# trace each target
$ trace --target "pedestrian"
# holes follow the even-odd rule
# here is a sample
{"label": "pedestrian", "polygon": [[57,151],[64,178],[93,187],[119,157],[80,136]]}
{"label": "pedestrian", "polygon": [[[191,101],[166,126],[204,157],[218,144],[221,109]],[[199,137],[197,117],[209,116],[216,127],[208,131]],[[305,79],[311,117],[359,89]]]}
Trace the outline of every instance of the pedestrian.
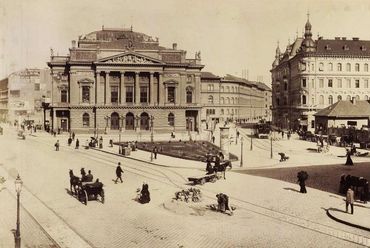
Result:
{"label": "pedestrian", "polygon": [[369,192],[369,184],[367,180],[365,184],[363,187],[361,194],[361,199],[365,205],[367,203]]}
{"label": "pedestrian", "polygon": [[289,141],[291,136],[291,131],[289,130],[287,133],[287,137]]}
{"label": "pedestrian", "polygon": [[68,146],[70,146],[72,142],[72,138],[70,136],[68,139]]}
{"label": "pedestrian", "polygon": [[212,136],[212,143],[215,143],[215,136]]}
{"label": "pedestrian", "polygon": [[141,192],[140,193],[139,201],[141,204],[145,204],[150,202],[150,193],[148,188],[148,184],[144,183],[143,183]]}
{"label": "pedestrian", "polygon": [[76,139],[75,149],[79,149],[79,141],[80,140]]}
{"label": "pedestrian", "polygon": [[153,151],[154,155],[154,159],[157,159],[157,156],[158,150],[157,146],[154,146]]}
{"label": "pedestrian", "polygon": [[284,131],[280,131],[282,132],[282,139],[284,139]]}
{"label": "pedestrian", "polygon": [[103,140],[102,135],[99,140],[99,148],[102,149],[103,147]]}
{"label": "pedestrian", "polygon": [[59,140],[57,140],[55,144],[55,147],[56,151],[59,151]]}
{"label": "pedestrian", "polygon": [[348,213],[348,205],[351,205],[351,213],[352,215],[354,211],[353,207],[354,201],[354,191],[352,190],[352,186],[350,186],[347,191],[346,196],[346,213]]}
{"label": "pedestrian", "polygon": [[354,165],[352,160],[351,157],[351,152],[348,148],[347,150],[347,155],[346,153],[347,159],[345,165],[349,166],[353,166]]}
{"label": "pedestrian", "polygon": [[307,193],[306,187],[305,186],[305,182],[308,178],[308,173],[305,171],[301,171],[297,173],[297,176],[300,187],[300,193]]}
{"label": "pedestrian", "polygon": [[75,138],[75,134],[76,133],[72,132],[72,140],[76,139]]}
{"label": "pedestrian", "polygon": [[239,130],[237,130],[236,135],[238,139],[240,135],[240,134]]}
{"label": "pedestrian", "polygon": [[118,165],[116,169],[116,173],[117,179],[116,177],[115,183],[117,184],[118,179],[120,179],[121,183],[123,183],[122,176],[123,171],[121,167],[121,163],[119,162],[118,161]]}

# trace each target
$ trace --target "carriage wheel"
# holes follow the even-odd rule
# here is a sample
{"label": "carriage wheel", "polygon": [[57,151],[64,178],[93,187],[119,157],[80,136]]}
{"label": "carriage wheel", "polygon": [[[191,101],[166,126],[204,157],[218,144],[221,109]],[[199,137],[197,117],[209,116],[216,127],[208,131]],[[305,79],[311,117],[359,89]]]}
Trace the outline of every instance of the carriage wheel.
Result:
{"label": "carriage wheel", "polygon": [[88,199],[88,195],[86,190],[84,190],[83,193],[84,194],[85,202],[84,201],[85,205],[87,205]]}
{"label": "carriage wheel", "polygon": [[101,201],[104,205],[105,200],[105,196],[104,191],[102,188],[100,195],[101,197]]}

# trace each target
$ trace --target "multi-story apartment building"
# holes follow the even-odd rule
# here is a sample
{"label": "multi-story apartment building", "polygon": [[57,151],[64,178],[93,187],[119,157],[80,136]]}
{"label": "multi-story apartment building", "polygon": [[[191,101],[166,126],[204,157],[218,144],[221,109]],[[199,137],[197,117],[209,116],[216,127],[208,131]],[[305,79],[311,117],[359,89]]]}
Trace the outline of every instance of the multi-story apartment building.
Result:
{"label": "multi-story apartment building", "polygon": [[74,40],[67,56],[57,56],[51,55],[51,61],[47,64],[51,68],[52,80],[52,100],[51,104],[52,120],[51,127],[78,132],[99,132],[103,129],[107,132],[116,131],[123,129],[128,132],[142,130],[169,131],[198,130],[200,121],[200,71],[204,67],[201,63],[200,52],[196,53],[195,58],[191,59],[186,58],[186,51],[177,48],[177,43],[173,44],[172,48],[166,48],[159,45],[158,38],[154,39],[146,34],[135,32],[131,29],[108,29],[103,27],[102,30],[96,31],[80,37],[77,44]]}
{"label": "multi-story apartment building", "polygon": [[320,37],[316,40],[312,39],[311,25],[308,19],[305,28],[304,37],[297,38],[293,43],[288,45],[284,53],[281,53],[279,47],[276,50],[275,60],[272,65],[272,106],[273,123],[283,128],[288,128],[308,130],[314,130],[315,125],[313,114],[322,109],[340,100],[349,100],[353,98],[364,100],[369,99],[370,93],[369,83],[370,77],[369,67],[370,61],[370,41],[363,41],[358,38],[346,39],[345,37],[332,39],[325,39]]}
{"label": "multi-story apartment building", "polygon": [[6,78],[1,80],[0,81],[0,122],[4,122],[7,121],[8,109],[8,78]]}
{"label": "multi-story apartment building", "polygon": [[209,123],[229,121],[247,122],[248,121],[256,122],[261,119],[269,120],[271,117],[270,111],[271,99],[271,89],[261,82],[254,82],[241,78],[230,75],[226,75],[225,77],[219,77],[209,72],[202,72],[201,77],[201,91],[202,117],[202,121]]}
{"label": "multi-story apartment building", "polygon": [[36,124],[43,125],[43,119],[42,102],[44,97],[50,97],[51,92],[50,85],[51,82],[49,69],[26,69],[10,74],[8,77],[8,121],[13,123],[16,122],[20,123],[25,120],[32,120]]}

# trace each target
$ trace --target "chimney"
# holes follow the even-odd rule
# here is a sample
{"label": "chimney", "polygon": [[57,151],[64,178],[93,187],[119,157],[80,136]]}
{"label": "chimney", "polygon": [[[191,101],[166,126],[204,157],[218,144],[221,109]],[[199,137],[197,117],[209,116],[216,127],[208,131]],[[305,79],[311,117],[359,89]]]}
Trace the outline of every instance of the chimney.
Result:
{"label": "chimney", "polygon": [[359,37],[353,37],[353,39],[352,37],[353,41],[359,41]]}
{"label": "chimney", "polygon": [[355,105],[356,105],[356,97],[352,97],[352,104]]}
{"label": "chimney", "polygon": [[335,37],[335,40],[340,40],[340,37]]}
{"label": "chimney", "polygon": [[177,43],[173,43],[173,50],[177,50]]}
{"label": "chimney", "polygon": [[76,48],[76,40],[72,40],[72,48]]}
{"label": "chimney", "polygon": [[346,40],[346,37],[342,37],[342,40]]}

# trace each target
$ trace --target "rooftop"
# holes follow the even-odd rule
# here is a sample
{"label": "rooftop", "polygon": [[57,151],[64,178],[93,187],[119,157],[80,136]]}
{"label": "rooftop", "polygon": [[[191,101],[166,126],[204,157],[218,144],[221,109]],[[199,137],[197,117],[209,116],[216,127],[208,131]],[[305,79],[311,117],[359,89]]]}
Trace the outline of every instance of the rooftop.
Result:
{"label": "rooftop", "polygon": [[353,101],[339,101],[317,112],[314,116],[339,117],[370,117],[370,102],[366,100],[357,100]]}

